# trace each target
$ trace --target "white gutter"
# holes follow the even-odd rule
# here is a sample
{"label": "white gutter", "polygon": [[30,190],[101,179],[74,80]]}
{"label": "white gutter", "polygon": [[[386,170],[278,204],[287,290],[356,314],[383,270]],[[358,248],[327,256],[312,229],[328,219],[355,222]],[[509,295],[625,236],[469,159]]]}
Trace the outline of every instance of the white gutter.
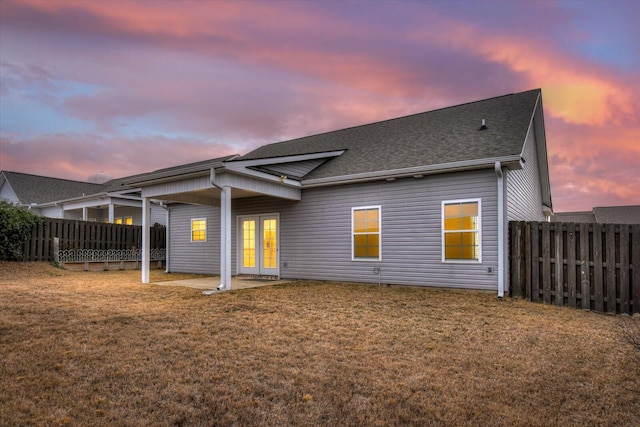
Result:
{"label": "white gutter", "polygon": [[503,166],[513,169],[522,169],[521,155],[516,155],[502,157],[449,163],[381,171],[368,172],[349,175],[302,180],[302,187],[307,188],[363,182],[391,178],[400,178],[411,177],[417,175],[424,175],[490,168],[494,166],[495,162],[499,162]]}
{"label": "white gutter", "polygon": [[496,161],[494,167],[497,178],[497,184],[498,226],[498,298],[504,298],[504,266],[505,242],[504,223],[505,225],[504,217],[505,213],[504,204],[504,199],[503,174],[501,162]]}

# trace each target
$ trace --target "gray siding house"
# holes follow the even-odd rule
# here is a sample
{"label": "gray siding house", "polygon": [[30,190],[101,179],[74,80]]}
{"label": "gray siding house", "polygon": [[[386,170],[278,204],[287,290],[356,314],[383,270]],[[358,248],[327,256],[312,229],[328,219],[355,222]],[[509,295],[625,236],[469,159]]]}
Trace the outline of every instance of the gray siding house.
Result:
{"label": "gray siding house", "polygon": [[[384,121],[262,146],[243,156],[235,155],[139,175],[127,184],[142,189],[143,221],[149,221],[150,199],[162,200],[168,209],[168,271],[220,274],[220,289],[230,289],[232,275],[276,276],[282,278],[310,279],[495,290],[501,298],[508,285],[508,247],[507,228],[509,220],[546,220],[552,211],[541,91],[537,89]],[[145,237],[142,280],[148,284],[148,241]]]}

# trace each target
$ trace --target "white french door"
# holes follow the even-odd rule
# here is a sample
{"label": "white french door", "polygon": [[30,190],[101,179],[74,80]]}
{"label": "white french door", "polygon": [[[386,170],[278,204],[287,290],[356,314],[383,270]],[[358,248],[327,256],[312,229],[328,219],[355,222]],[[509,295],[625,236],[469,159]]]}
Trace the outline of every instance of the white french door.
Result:
{"label": "white french door", "polygon": [[279,276],[279,232],[278,228],[279,218],[279,214],[269,214],[267,215],[245,216],[239,217],[238,224],[238,270],[239,274],[267,275],[272,276]]}

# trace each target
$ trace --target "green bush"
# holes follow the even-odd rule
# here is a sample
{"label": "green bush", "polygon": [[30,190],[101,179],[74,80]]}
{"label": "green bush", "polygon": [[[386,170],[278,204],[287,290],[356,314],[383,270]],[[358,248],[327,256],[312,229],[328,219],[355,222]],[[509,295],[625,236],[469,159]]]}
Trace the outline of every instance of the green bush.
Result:
{"label": "green bush", "polygon": [[6,201],[0,201],[0,259],[11,260],[19,260],[22,256],[22,251],[23,243],[30,237],[33,227],[40,222],[43,218],[26,209]]}

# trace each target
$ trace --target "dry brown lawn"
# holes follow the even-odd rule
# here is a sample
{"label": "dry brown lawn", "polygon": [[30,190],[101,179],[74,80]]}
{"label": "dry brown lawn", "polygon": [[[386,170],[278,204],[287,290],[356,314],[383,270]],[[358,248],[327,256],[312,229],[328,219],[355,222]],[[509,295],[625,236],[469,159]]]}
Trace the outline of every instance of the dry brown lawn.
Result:
{"label": "dry brown lawn", "polygon": [[[304,282],[203,296],[199,290],[140,284],[140,271],[69,272],[41,263],[18,264],[0,263],[0,425],[96,425],[121,426],[192,425],[240,426],[259,425],[335,425],[354,426],[397,425],[525,425],[529,426],[568,425],[640,426],[640,352],[627,331],[640,331],[640,318],[611,316],[508,299],[497,301],[494,293],[401,287]],[[152,280],[180,277],[152,270]]]}

